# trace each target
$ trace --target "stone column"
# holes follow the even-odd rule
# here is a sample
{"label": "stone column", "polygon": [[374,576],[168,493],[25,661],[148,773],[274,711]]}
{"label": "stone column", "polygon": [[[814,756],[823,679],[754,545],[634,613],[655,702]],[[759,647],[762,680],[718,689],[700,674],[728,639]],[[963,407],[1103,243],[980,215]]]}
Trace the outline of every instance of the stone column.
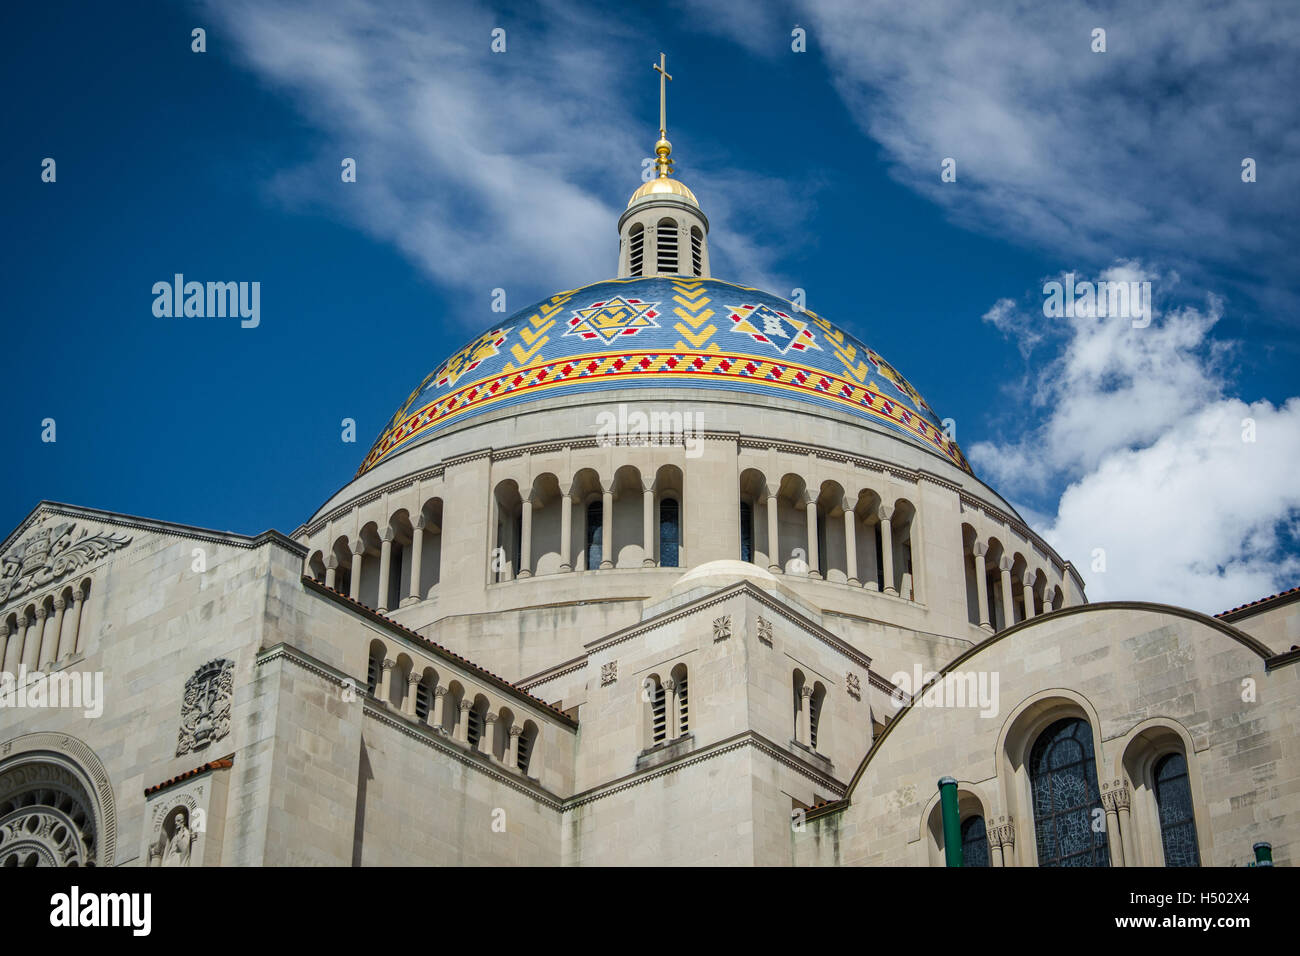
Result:
{"label": "stone column", "polygon": [[857,575],[856,538],[856,516],[850,503],[846,500],[844,504],[844,527],[846,558],[846,572],[848,579],[848,584],[852,586],[859,586],[860,582]]}
{"label": "stone column", "polygon": [[560,546],[561,558],[560,572],[569,572],[573,570],[573,566],[571,558],[572,530],[572,492],[567,490],[561,497],[561,542]]}
{"label": "stone column", "polygon": [[881,535],[881,562],[883,577],[883,593],[897,595],[898,591],[894,583],[893,548],[891,520],[894,508],[883,505],[879,507],[878,513]]}
{"label": "stone column", "polygon": [[1130,814],[1131,793],[1126,785],[1121,784],[1119,788],[1113,791],[1115,800],[1122,847],[1127,867],[1138,865]]}
{"label": "stone column", "polygon": [[413,718],[416,716],[417,692],[421,677],[413,668],[407,679],[407,695],[404,703],[403,710],[406,715]]}
{"label": "stone column", "polygon": [[512,770],[519,770],[519,756],[518,752],[519,740],[523,728],[520,725],[514,724],[509,729],[509,736],[508,767]]}
{"label": "stone column", "polygon": [[668,743],[679,737],[680,727],[678,684],[675,679],[669,678],[663,682],[665,694],[665,742]]}
{"label": "stone column", "polygon": [[36,607],[34,623],[29,617],[29,625],[24,644],[24,653],[23,658],[29,672],[39,669],[40,653],[44,638],[45,627],[48,616],[47,612],[43,605]]}
{"label": "stone column", "polygon": [[395,665],[395,661],[388,659],[383,659],[381,666],[381,680],[379,690],[379,700],[386,706],[390,705],[391,697],[391,672]]}
{"label": "stone column", "polygon": [[1003,867],[1003,860],[1002,847],[992,839],[992,833],[990,832],[989,848],[990,856],[990,866],[997,868]]}
{"label": "stone column", "polygon": [[6,667],[9,630],[7,621],[0,621],[0,672],[8,672],[8,667]]}
{"label": "stone column", "polygon": [[1125,856],[1118,814],[1118,809],[1115,790],[1110,788],[1122,786],[1118,780],[1111,784],[1102,784],[1101,801],[1105,814],[1107,839],[1110,853],[1111,867],[1125,867]]}
{"label": "stone column", "polygon": [[62,615],[62,610],[56,608],[55,613],[46,612],[47,616],[42,630],[38,661],[38,666],[43,669],[56,658],[59,637],[57,627],[61,623]]}
{"label": "stone column", "polygon": [[987,590],[987,573],[985,556],[987,552],[987,546],[982,542],[977,541],[973,546],[973,556],[978,606],[979,626],[991,632],[993,630],[990,620]]}
{"label": "stone column", "polygon": [[602,529],[601,536],[601,558],[600,569],[609,569],[614,567],[614,558],[616,554],[614,547],[613,520],[613,491],[611,487],[603,491]]}
{"label": "stone column", "polygon": [[[52,648],[53,654],[50,661],[59,661],[71,656],[70,643],[69,637],[64,632],[66,602],[61,595],[55,601],[55,622],[53,627],[54,639]],[[71,640],[75,640],[74,634]]]}
{"label": "stone column", "polygon": [[1025,620],[1031,619],[1035,616],[1033,586],[1035,576],[1032,571],[1028,571],[1023,575],[1022,589],[1022,593],[1025,609]]}
{"label": "stone column", "polygon": [[84,611],[84,601],[86,596],[85,583],[73,589],[73,607],[70,628],[72,632],[71,651],[74,655],[84,650],[85,643],[82,638],[80,627],[81,621]]}
{"label": "stone column", "polygon": [[779,533],[779,500],[776,493],[769,493],[766,499],[766,518],[768,537],[769,571],[780,574],[783,570],[780,560]]}
{"label": "stone column", "polygon": [[654,538],[655,518],[655,493],[652,486],[647,486],[643,492],[643,537],[645,553],[643,560],[643,567],[655,567],[657,563],[655,557],[656,546]]}
{"label": "stone column", "polygon": [[394,534],[391,527],[385,527],[381,542],[380,571],[379,587],[376,604],[377,610],[383,612],[388,610],[388,601],[391,565],[391,551]]}
{"label": "stone column", "polygon": [[436,729],[440,729],[443,727],[444,715],[444,699],[447,693],[447,687],[440,685],[433,689],[433,712],[430,723]]}
{"label": "stone column", "polygon": [[337,567],[338,561],[336,556],[331,553],[329,558],[326,563],[325,587],[332,589],[336,589],[337,571]]}
{"label": "stone column", "polygon": [[467,696],[462,698],[459,704],[459,718],[454,730],[454,738],[462,743],[467,743],[468,731],[468,717],[469,713],[472,708],[472,702]]}
{"label": "stone column", "polygon": [[478,752],[495,760],[494,746],[495,725],[498,719],[498,715],[490,710],[484,713],[484,723],[477,747]]}
{"label": "stone column", "polygon": [[1015,623],[1014,614],[1014,605],[1011,576],[1010,572],[1012,563],[1011,558],[1004,555],[999,564],[999,568],[1001,576],[1002,598],[1004,621],[1004,627],[1010,627]]}
{"label": "stone column", "polygon": [[533,507],[533,499],[531,495],[523,500],[521,510],[521,520],[520,565],[518,573],[519,578],[532,577],[531,560]]}
{"label": "stone column", "polygon": [[1002,817],[990,836],[990,847],[996,843],[998,847],[998,857],[1002,866],[1011,867],[1015,865],[1014,849],[1015,835],[1014,823],[1008,817]]}
{"label": "stone column", "polygon": [[819,561],[817,533],[817,509],[816,498],[806,491],[805,501],[808,576],[814,578],[821,577]]}
{"label": "stone column", "polygon": [[359,601],[362,568],[364,555],[364,543],[358,538],[353,547],[353,559],[351,569],[350,591],[349,595],[352,600]]}
{"label": "stone column", "polygon": [[410,570],[407,601],[412,602],[422,600],[424,596],[421,592],[420,584],[422,560],[423,538],[426,520],[422,513],[417,518],[413,525]]}
{"label": "stone column", "polygon": [[16,629],[9,637],[8,645],[6,650],[3,670],[11,674],[16,678],[22,659],[22,653],[27,623],[25,612],[19,611],[16,620]]}
{"label": "stone column", "polygon": [[798,742],[811,749],[811,700],[813,689],[809,683],[805,682],[800,689],[800,705],[798,727]]}

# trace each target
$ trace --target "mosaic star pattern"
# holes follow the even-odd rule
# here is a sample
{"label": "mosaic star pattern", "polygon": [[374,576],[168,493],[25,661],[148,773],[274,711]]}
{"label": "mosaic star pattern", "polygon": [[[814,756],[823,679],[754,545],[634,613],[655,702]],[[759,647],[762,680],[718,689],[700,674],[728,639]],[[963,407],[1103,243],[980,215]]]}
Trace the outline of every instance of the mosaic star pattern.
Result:
{"label": "mosaic star pattern", "polygon": [[663,278],[610,280],[556,295],[518,313],[506,323],[479,336],[446,360],[412,392],[374,443],[357,474],[363,473],[390,455],[482,413],[546,396],[640,387],[714,388],[797,399],[824,408],[851,412],[931,449],[969,472],[964,455],[916,389],[880,355],[814,312],[796,310],[789,302],[757,290],[713,279]]}

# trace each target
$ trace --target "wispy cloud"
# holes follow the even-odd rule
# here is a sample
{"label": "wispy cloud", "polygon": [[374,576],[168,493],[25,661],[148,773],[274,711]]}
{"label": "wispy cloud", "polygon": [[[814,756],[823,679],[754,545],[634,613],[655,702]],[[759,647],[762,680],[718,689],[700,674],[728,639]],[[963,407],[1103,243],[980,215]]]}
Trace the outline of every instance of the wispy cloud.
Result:
{"label": "wispy cloud", "polygon": [[[269,188],[281,201],[327,211],[398,247],[440,284],[481,293],[499,286],[535,297],[614,275],[617,255],[616,223],[625,199],[640,181],[642,162],[653,142],[652,120],[638,115],[628,85],[647,78],[629,75],[630,47],[641,52],[632,18],[603,16],[596,8],[545,0],[528,17],[503,20],[481,5],[401,2],[378,5],[343,0],[316,2],[223,2],[210,7],[238,46],[240,58],[276,90],[289,94],[326,142],[318,154],[275,176]],[[800,209],[788,188],[734,167],[691,179],[715,225],[710,244],[716,270],[740,281],[784,286],[774,267],[776,246],[754,239],[773,231],[749,229],[724,215],[761,187],[774,201],[748,214],[762,218]],[[338,177],[343,156],[357,159],[357,183],[344,185]],[[491,52],[491,31],[505,27],[506,52]]]}
{"label": "wispy cloud", "polygon": [[[1219,269],[1220,284],[1240,281],[1274,302],[1296,300],[1277,274],[1294,273],[1293,251],[1300,242],[1300,136],[1293,99],[1300,84],[1300,21],[1290,0],[1161,0],[1125,5],[1028,0],[981,5],[959,0],[865,4],[857,0],[821,0],[801,4],[811,47],[824,51],[840,93],[863,129],[884,146],[896,178],[940,205],[962,226],[1057,252],[1091,266],[1155,251],[1194,282]],[[940,164],[947,156],[957,160],[957,183],[941,183]],[[1258,182],[1242,183],[1241,162],[1247,156],[1258,162]],[[1106,30],[1106,53],[1091,51],[1093,28]]]}

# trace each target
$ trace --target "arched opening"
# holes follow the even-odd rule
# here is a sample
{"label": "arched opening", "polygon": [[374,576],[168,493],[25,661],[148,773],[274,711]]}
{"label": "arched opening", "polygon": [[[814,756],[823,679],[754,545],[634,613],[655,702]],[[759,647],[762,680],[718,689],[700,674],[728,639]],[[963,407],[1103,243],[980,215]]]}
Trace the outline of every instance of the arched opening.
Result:
{"label": "arched opening", "polygon": [[537,751],[538,727],[532,720],[526,720],[518,739],[516,768],[523,774],[527,776],[535,760],[535,755]]}
{"label": "arched opening", "polygon": [[702,231],[697,227],[692,227],[690,232],[691,242],[692,268],[692,275],[697,276],[702,276],[702,259],[703,237]]}
{"label": "arched opening", "polygon": [[739,482],[739,514],[740,532],[739,551],[741,560],[767,567],[775,562],[768,556],[774,553],[769,539],[767,515],[768,503],[765,478],[761,471],[752,468],[742,471]]}
{"label": "arched opening", "polygon": [[963,854],[963,867],[989,867],[989,845],[984,816],[977,814],[968,817],[961,822],[961,838]]}
{"label": "arched opening", "polygon": [[674,497],[665,497],[660,501],[659,528],[659,562],[662,567],[679,567],[678,553],[680,542],[680,505]]}
{"label": "arched opening", "polygon": [[386,647],[380,640],[373,640],[370,645],[367,661],[366,684],[368,693],[373,696],[377,696],[382,674],[382,666],[386,653]]}
{"label": "arched opening", "polygon": [[1201,866],[1202,842],[1199,824],[1204,822],[1204,808],[1198,813],[1199,776],[1194,754],[1189,756],[1190,735],[1182,728],[1154,722],[1136,733],[1125,749],[1122,762],[1123,772],[1131,787],[1131,808],[1128,820],[1120,818],[1121,827],[1125,827],[1126,866]]}
{"label": "arched opening", "polygon": [[660,274],[666,274],[673,275],[678,273],[678,223],[669,217],[659,220],[656,230],[657,270]]}
{"label": "arched opening", "polygon": [[895,501],[891,518],[892,564],[894,578],[892,585],[899,595],[908,600],[915,600],[915,578],[916,572],[913,561],[912,532],[916,510],[914,505],[906,498],[900,498]]}
{"label": "arched opening", "polygon": [[1109,851],[1105,829],[1093,825],[1102,814],[1092,731],[1087,721],[1071,715],[1056,721],[1039,734],[1030,753],[1027,766],[1032,798],[1039,866],[1110,866]]}
{"label": "arched opening", "polygon": [[634,223],[629,230],[629,271],[631,276],[640,278],[643,274],[644,256],[645,230],[642,223]]}
{"label": "arched opening", "polygon": [[494,548],[490,564],[492,576],[491,580],[497,583],[513,580],[520,566],[522,500],[517,483],[511,478],[498,483],[494,491],[494,500],[496,515],[496,528]]}
{"label": "arched opening", "polygon": [[324,584],[327,569],[325,565],[324,555],[321,550],[317,550],[310,557],[308,561],[307,573],[314,580]]}
{"label": "arched opening", "polygon": [[561,557],[562,533],[562,510],[563,500],[557,475],[545,473],[534,478],[532,489],[530,551],[528,567],[534,575],[557,573],[568,558]]}
{"label": "arched opening", "polygon": [[[413,531],[412,564],[410,592],[419,599],[423,600],[434,596],[434,591],[440,581],[443,522],[443,500],[438,496],[425,501],[420,512],[420,522],[422,526]],[[418,549],[414,540],[418,538]],[[418,560],[414,557],[418,550]]]}
{"label": "arched opening", "polygon": [[647,676],[642,682],[644,745],[647,749],[664,742],[667,738],[667,721],[666,692],[659,674],[655,673]]}
{"label": "arched opening", "polygon": [[586,509],[584,530],[585,534],[584,550],[585,556],[585,567],[590,570],[595,570],[599,568],[603,559],[604,549],[603,540],[604,536],[603,503],[599,497],[588,502]]}
{"label": "arched opening", "polygon": [[89,785],[60,759],[20,759],[0,769],[0,868],[59,867],[96,866],[97,836],[95,805]]}
{"label": "arched opening", "polygon": [[674,683],[674,694],[677,704],[676,713],[668,715],[670,736],[672,740],[689,732],[690,726],[690,721],[688,669],[685,664],[677,664],[672,670],[670,675]]}
{"label": "arched opening", "polygon": [[1005,553],[1002,543],[996,538],[990,538],[985,559],[985,575],[989,620],[995,631],[1000,631],[1007,626],[1004,610],[1004,597],[1003,580],[1000,565]]}
{"label": "arched opening", "polygon": [[826,687],[819,681],[814,683],[812,693],[809,699],[809,738],[808,742],[811,749],[816,750],[818,746],[819,733],[822,722],[823,705],[826,694]]}
{"label": "arched opening", "polygon": [[979,611],[977,566],[980,560],[975,553],[975,546],[978,542],[978,534],[970,524],[962,524],[963,555],[964,575],[966,589],[968,620],[971,624],[977,626],[981,623]]}

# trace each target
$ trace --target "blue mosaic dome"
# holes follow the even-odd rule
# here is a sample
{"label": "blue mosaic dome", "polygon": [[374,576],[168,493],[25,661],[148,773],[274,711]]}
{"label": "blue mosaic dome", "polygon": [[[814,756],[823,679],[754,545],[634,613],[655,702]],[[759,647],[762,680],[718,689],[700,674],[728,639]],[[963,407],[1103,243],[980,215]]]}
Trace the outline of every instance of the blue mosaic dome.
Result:
{"label": "blue mosaic dome", "polygon": [[819,407],[851,412],[941,454],[962,469],[971,471],[961,451],[916,389],[876,352],[813,312],[796,310],[788,301],[758,290],[708,278],[660,277],[609,280],[558,294],[524,309],[478,336],[443,362],[416,387],[382,431],[358,471],[359,476],[388,456],[484,412],[550,396],[639,387],[710,388],[804,401]]}

